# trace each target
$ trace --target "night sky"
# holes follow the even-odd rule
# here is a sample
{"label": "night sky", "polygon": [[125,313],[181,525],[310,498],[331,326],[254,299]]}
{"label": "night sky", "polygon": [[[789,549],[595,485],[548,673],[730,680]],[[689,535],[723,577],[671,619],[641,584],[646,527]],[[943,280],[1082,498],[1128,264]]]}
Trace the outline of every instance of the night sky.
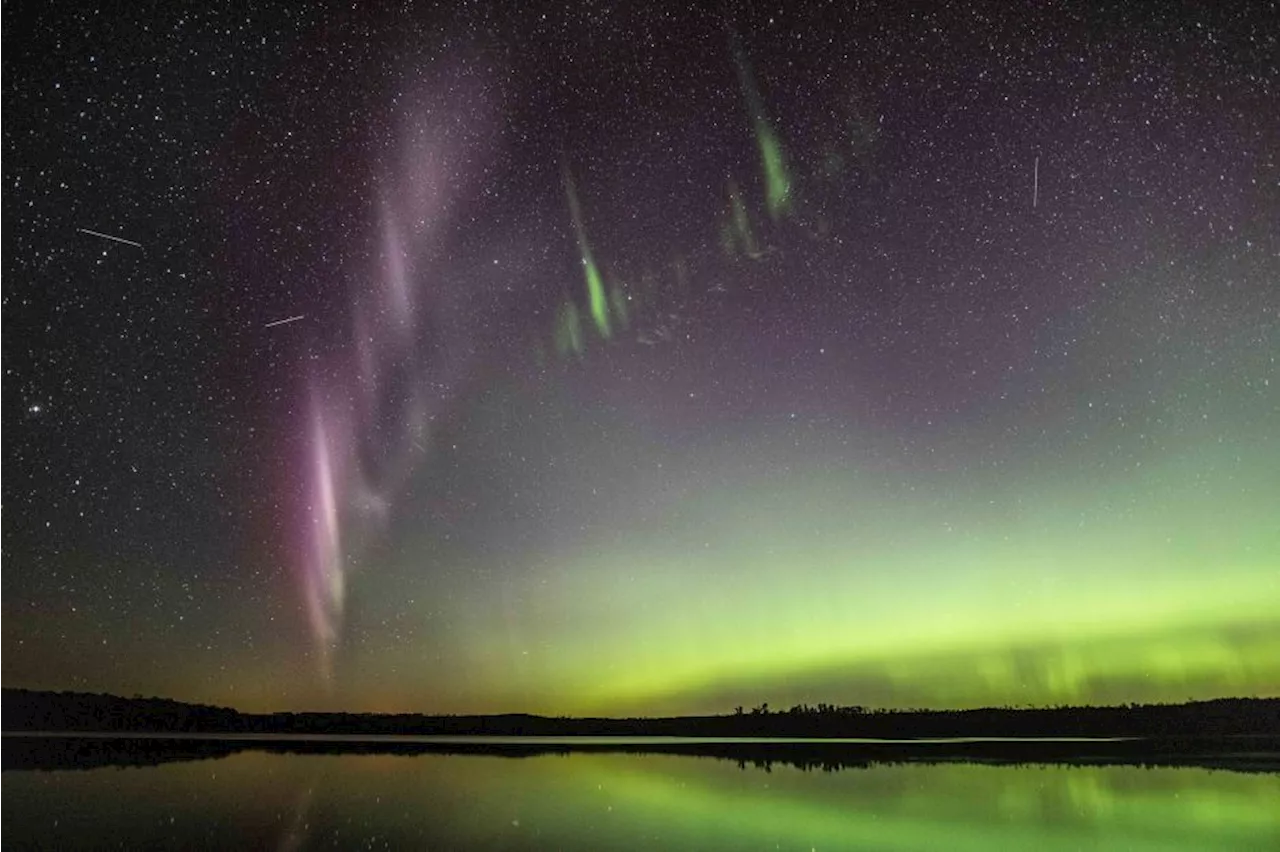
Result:
{"label": "night sky", "polygon": [[635,714],[721,712],[766,701],[933,707],[1146,701],[1280,693],[1280,18],[1274,4],[985,3],[734,6],[701,13],[670,5],[491,3],[391,7],[107,5],[5,3],[3,17],[3,685],[105,691],[265,709]]}

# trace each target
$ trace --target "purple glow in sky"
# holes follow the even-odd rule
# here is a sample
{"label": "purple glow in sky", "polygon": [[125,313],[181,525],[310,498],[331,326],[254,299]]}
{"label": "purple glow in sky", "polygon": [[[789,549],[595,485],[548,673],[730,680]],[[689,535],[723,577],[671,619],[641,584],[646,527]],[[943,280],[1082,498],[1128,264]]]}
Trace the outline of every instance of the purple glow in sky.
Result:
{"label": "purple glow in sky", "polygon": [[341,638],[348,577],[361,552],[386,527],[395,503],[429,453],[432,418],[449,402],[466,367],[466,334],[441,337],[439,328],[466,328],[458,313],[467,295],[452,291],[445,247],[455,223],[455,203],[469,191],[490,119],[481,87],[474,77],[444,76],[419,84],[414,96],[395,99],[399,106],[398,146],[377,188],[376,255],[366,279],[354,285],[350,298],[350,347],[308,378],[309,445],[307,453],[306,543],[300,550],[299,576],[320,671],[326,683],[333,678],[333,651]]}

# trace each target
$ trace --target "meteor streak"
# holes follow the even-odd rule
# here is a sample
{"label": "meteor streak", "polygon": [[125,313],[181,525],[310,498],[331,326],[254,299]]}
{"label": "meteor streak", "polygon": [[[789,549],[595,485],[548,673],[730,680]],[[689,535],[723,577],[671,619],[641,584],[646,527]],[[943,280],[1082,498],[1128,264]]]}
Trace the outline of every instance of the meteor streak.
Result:
{"label": "meteor streak", "polygon": [[296,315],[270,322],[264,324],[264,328],[269,328],[292,323],[305,318],[305,315]]}
{"label": "meteor streak", "polygon": [[135,241],[120,237],[85,228],[76,228],[79,232],[91,235],[108,240],[125,244],[140,248],[143,247],[141,243]]}
{"label": "meteor streak", "polygon": [[1033,208],[1038,207],[1038,171],[1039,157],[1037,156],[1034,161],[1033,180]]}

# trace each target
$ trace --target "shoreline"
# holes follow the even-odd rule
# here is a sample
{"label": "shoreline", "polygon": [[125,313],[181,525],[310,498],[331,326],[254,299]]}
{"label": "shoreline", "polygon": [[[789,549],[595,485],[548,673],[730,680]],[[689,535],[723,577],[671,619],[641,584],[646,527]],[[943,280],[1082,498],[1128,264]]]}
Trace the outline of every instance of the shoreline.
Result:
{"label": "shoreline", "polygon": [[766,768],[775,764],[822,770],[862,769],[881,764],[943,763],[959,762],[998,765],[1035,765],[1177,767],[1280,774],[1280,735],[1252,734],[1223,736],[1064,738],[1034,737],[968,737],[933,739],[906,739],[630,737],[522,737],[500,736],[438,737],[401,735],[133,732],[3,732],[3,771],[44,770],[83,770],[104,767],[137,767],[198,760],[220,759],[247,752],[300,756],[460,756],[520,759],[553,755],[598,754],[658,755],[717,759]]}

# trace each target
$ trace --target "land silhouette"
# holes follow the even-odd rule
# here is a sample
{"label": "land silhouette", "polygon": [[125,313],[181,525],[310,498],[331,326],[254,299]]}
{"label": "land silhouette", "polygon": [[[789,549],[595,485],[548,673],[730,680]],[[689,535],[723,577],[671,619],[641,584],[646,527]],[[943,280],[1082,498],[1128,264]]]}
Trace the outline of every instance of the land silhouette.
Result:
{"label": "land silhouette", "polygon": [[738,706],[731,715],[615,718],[583,717],[548,717],[525,714],[451,715],[312,712],[245,713],[226,707],[186,703],[162,698],[125,697],[95,693],[39,691],[5,688],[0,699],[4,732],[86,732],[224,734],[601,737],[608,736],[908,739],[954,737],[1205,737],[1280,734],[1280,698],[1227,698],[1178,704],[1132,704],[1116,706],[1062,706],[1050,708],[1001,707],[960,710],[880,710],[857,706],[799,705],[775,712],[766,703],[747,711]]}
{"label": "land silhouette", "polygon": [[649,718],[570,718],[513,714],[457,716],[323,712],[243,713],[229,708],[142,697],[127,698],[106,694],[3,689],[4,769],[59,769],[154,764],[184,760],[221,758],[249,748],[283,753],[484,754],[511,758],[588,751],[678,754],[731,760],[767,769],[776,763],[830,771],[887,762],[952,761],[1190,766],[1247,771],[1280,772],[1280,699],[1234,698],[1176,704],[957,710],[871,710],[858,706],[802,705],[775,712],[765,704],[723,715]]}

